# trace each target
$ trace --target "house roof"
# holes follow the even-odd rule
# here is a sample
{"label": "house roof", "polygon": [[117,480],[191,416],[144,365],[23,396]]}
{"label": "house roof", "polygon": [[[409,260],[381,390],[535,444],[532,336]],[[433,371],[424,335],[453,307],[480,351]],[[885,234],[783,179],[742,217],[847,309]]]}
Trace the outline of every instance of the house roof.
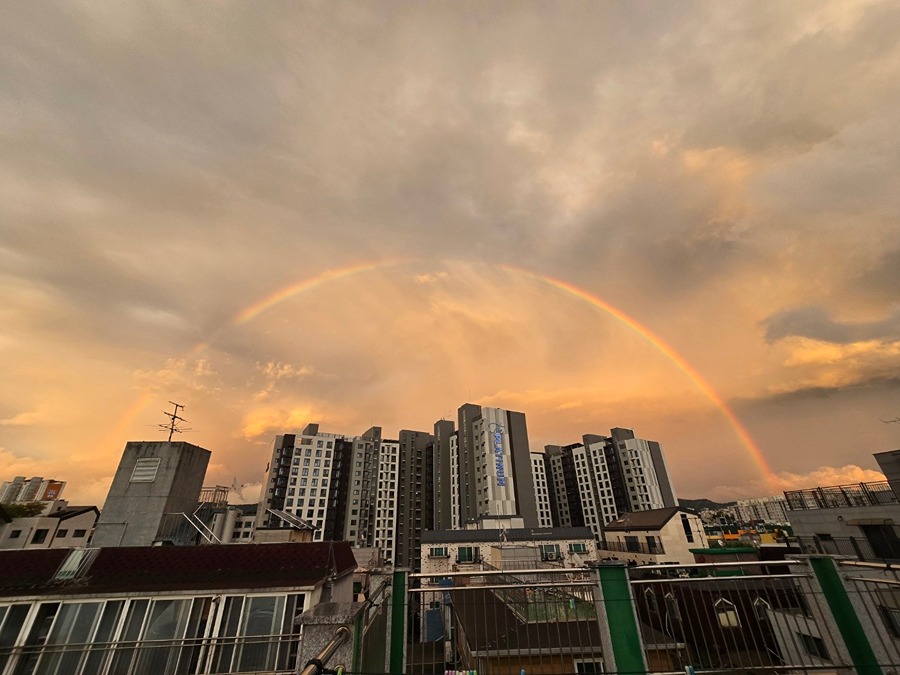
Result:
{"label": "house roof", "polygon": [[[583,527],[558,527],[556,528],[511,528],[507,530],[489,529],[423,531],[421,540],[423,544],[454,543],[483,543],[518,542],[559,541],[594,539],[593,534],[589,528]],[[505,539],[500,538],[505,533]]]}
{"label": "house roof", "polygon": [[630,512],[604,526],[604,530],[611,531],[654,530],[659,530],[676,514],[680,512],[693,515],[697,515],[692,511],[681,507],[667,507],[665,508]]}
{"label": "house roof", "polygon": [[72,580],[54,582],[54,576],[72,550],[56,549],[0,551],[0,568],[5,572],[0,578],[0,595],[142,592],[314,586],[334,574],[339,576],[355,569],[357,563],[347,542],[307,542],[303,543],[142,547],[105,548],[100,550],[87,568]]}
{"label": "house roof", "polygon": [[68,506],[46,515],[48,517],[57,518],[63,520],[83,514],[91,511],[95,512],[96,517],[99,517],[100,513],[99,509],[95,506]]}

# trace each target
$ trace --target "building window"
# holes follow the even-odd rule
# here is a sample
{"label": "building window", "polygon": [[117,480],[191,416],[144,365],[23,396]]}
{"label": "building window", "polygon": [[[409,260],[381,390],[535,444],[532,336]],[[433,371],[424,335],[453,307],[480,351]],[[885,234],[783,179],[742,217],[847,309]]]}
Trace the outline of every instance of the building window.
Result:
{"label": "building window", "polygon": [[59,538],[64,538],[68,535],[68,530],[66,529],[61,529],[57,531],[56,537]]}
{"label": "building window", "polygon": [[830,659],[824,642],[821,638],[798,632],[797,634],[805,649],[809,655],[826,660]]}
{"label": "building window", "polygon": [[554,560],[558,560],[560,557],[560,552],[559,545],[555,544],[545,544],[540,546],[541,552],[541,558],[543,561]]}
{"label": "building window", "polygon": [[436,558],[448,558],[449,556],[448,547],[433,547],[429,549],[429,557]]}
{"label": "building window", "polygon": [[670,620],[675,621],[681,621],[681,616],[678,601],[672,593],[667,593],[665,596],[665,602],[667,615]]}
{"label": "building window", "polygon": [[18,538],[21,536],[22,530],[11,530],[9,538],[12,539]]}
{"label": "building window", "polygon": [[900,608],[896,608],[883,606],[879,606],[879,610],[883,620],[892,636],[896,638],[900,638]]}
{"label": "building window", "polygon": [[688,543],[694,543],[694,537],[691,529],[691,525],[687,514],[681,513],[681,520],[686,539]]}
{"label": "building window", "polygon": [[753,602],[754,613],[759,621],[768,621],[768,612],[771,608],[770,604],[762,598],[757,597]]}
{"label": "building window", "polygon": [[576,659],[574,662],[576,669],[576,673],[579,675],[599,675],[604,673],[603,664],[601,661],[589,661]]}
{"label": "building window", "polygon": [[86,530],[84,529],[75,529],[73,533],[73,537],[76,538],[82,538],[86,536]]}
{"label": "building window", "polygon": [[478,547],[459,547],[457,555],[457,563],[465,563],[478,562],[480,559]]}
{"label": "building window", "polygon": [[48,529],[37,529],[34,533],[31,543],[34,544],[42,544],[46,541],[49,531]]}
{"label": "building window", "polygon": [[713,604],[715,609],[719,625],[724,628],[729,628],[740,627],[741,623],[735,605],[722,597]]}
{"label": "building window", "polygon": [[154,482],[157,474],[158,468],[160,464],[160,458],[145,458],[138,459],[135,465],[130,482]]}

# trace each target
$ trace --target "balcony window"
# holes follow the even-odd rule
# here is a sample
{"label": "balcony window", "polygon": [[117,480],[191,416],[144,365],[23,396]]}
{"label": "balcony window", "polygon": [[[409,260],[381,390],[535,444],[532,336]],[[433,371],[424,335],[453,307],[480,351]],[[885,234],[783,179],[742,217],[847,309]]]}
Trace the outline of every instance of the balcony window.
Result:
{"label": "balcony window", "polygon": [[471,563],[480,561],[479,551],[478,547],[459,547],[457,555],[457,563]]}
{"label": "balcony window", "polygon": [[448,547],[433,547],[429,549],[429,557],[436,558],[448,558],[449,556]]}

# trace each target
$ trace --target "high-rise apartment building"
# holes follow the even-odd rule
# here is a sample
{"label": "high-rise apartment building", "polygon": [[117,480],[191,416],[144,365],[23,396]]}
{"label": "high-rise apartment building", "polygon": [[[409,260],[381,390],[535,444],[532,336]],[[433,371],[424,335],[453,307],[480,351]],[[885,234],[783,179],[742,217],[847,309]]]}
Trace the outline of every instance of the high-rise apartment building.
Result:
{"label": "high-rise apartment building", "polygon": [[60,499],[66,482],[53,479],[45,479],[39,476],[29,478],[18,476],[11,481],[4,481],[0,487],[0,504],[7,503],[52,502]]}
{"label": "high-rise apartment building", "polygon": [[344,464],[350,461],[351,451],[339,435],[320,433],[317,424],[308,424],[300,435],[288,434],[275,436],[270,462],[267,466],[257,514],[256,529],[289,526],[297,519],[314,528],[313,538],[317,541],[341,539],[344,521],[341,515],[345,504],[340,498],[341,477],[348,468]]}
{"label": "high-rise apartment building", "polygon": [[637,438],[631,429],[613,428],[610,436],[590,434],[583,436],[583,442],[566,446],[549,446],[545,447],[548,486],[552,487],[554,521],[557,526],[588,526],[599,540],[602,536],[603,527],[624,513],[677,506],[661,447],[658,442]]}
{"label": "high-rise apartment building", "polygon": [[[435,529],[458,529],[477,520],[521,518],[527,528],[539,526],[538,502],[524,413],[466,403],[458,409],[458,429],[454,430],[452,422],[443,420],[435,424],[432,464],[434,472],[435,507],[432,521]],[[549,514],[549,503],[544,503]]]}
{"label": "high-rise apartment building", "polygon": [[312,528],[314,541],[343,540],[356,546],[380,549],[384,561],[407,565],[417,564],[422,525],[431,522],[431,501],[427,494],[431,473],[429,450],[433,436],[424,432],[403,430],[397,440],[382,438],[382,428],[373,427],[357,437],[320,432],[317,424],[308,424],[300,434],[284,434],[276,437],[261,494],[256,523],[257,527],[292,527],[299,521]]}
{"label": "high-rise apartment building", "polygon": [[421,555],[421,537],[423,529],[429,529],[434,520],[434,503],[439,496],[435,493],[434,478],[434,458],[435,436],[421,431],[401,430],[399,434],[399,472],[398,497],[396,511],[396,552],[393,558],[395,564],[419,571]]}
{"label": "high-rise apartment building", "polygon": [[538,526],[542,528],[549,528],[553,527],[553,521],[551,503],[551,485],[546,465],[546,458],[544,453],[536,452],[531,452],[532,472],[538,521]]}

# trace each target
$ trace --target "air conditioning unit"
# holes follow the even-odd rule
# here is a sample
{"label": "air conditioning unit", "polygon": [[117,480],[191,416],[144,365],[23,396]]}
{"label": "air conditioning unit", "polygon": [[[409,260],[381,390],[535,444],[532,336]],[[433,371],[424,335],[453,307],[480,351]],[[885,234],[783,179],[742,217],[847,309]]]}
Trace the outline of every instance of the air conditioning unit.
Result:
{"label": "air conditioning unit", "polygon": [[558,554],[554,552],[550,552],[545,554],[545,560],[550,561],[554,561],[558,559]]}

